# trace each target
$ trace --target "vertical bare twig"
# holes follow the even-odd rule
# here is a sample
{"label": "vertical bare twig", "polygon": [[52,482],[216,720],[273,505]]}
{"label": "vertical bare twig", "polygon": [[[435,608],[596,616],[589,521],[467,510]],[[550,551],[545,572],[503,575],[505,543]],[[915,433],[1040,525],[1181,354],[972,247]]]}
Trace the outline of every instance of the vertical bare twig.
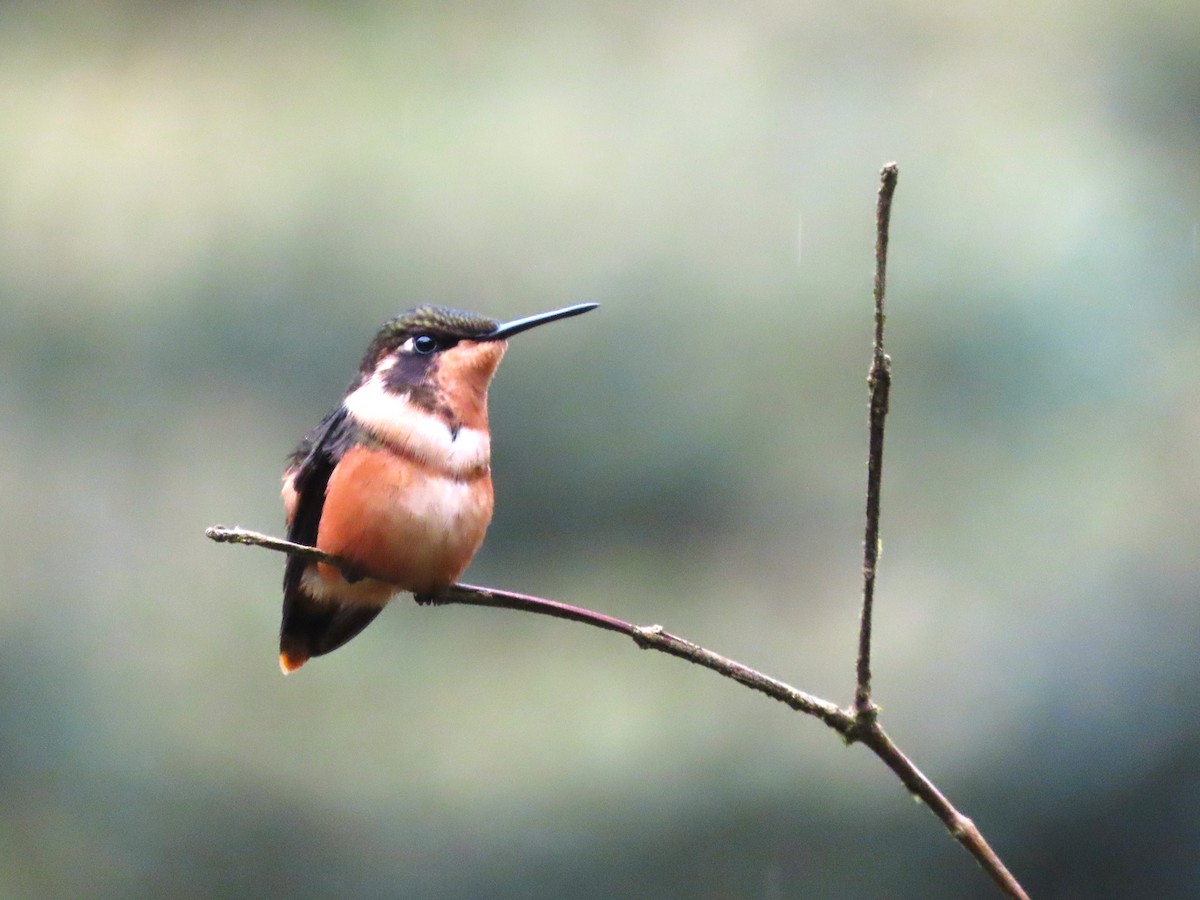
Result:
{"label": "vertical bare twig", "polygon": [[871,645],[874,593],[880,541],[880,506],[884,436],[891,381],[890,360],[884,350],[886,274],[891,205],[898,178],[898,165],[889,163],[882,168],[877,203],[874,290],[874,335],[872,360],[868,375],[869,403],[869,440],[863,575],[863,596],[858,647],[855,696],[851,711],[854,724],[846,739],[860,742],[871,749],[899,778],[912,795],[922,800],[943,823],[952,836],[970,852],[999,887],[1010,897],[1027,900],[1028,896],[971,820],[958,811],[945,796],[890,739],[878,722],[878,708],[871,697]]}
{"label": "vertical bare twig", "polygon": [[875,580],[879,546],[879,526],[884,434],[890,387],[890,360],[884,351],[886,272],[891,203],[898,177],[898,167],[894,162],[883,166],[877,204],[874,291],[875,320],[873,357],[868,376],[870,396],[868,474],[863,574],[863,594],[856,673],[856,687],[853,710],[863,722],[876,716],[877,708],[871,698],[871,637]]}

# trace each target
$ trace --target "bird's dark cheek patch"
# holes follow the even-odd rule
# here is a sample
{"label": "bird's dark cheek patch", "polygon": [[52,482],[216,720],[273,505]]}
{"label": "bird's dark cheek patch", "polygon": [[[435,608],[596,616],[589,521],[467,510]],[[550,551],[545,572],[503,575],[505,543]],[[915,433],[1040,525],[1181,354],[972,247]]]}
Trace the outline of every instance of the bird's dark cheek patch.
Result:
{"label": "bird's dark cheek patch", "polygon": [[424,382],[435,360],[436,356],[405,353],[397,353],[392,358],[395,362],[387,370],[384,376],[384,383],[387,390],[392,393],[400,393]]}

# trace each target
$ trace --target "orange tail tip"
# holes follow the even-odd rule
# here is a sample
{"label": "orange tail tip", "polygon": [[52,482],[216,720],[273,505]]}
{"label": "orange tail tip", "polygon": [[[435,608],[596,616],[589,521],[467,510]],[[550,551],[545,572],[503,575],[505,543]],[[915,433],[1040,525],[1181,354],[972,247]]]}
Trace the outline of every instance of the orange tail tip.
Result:
{"label": "orange tail tip", "polygon": [[280,653],[279,660],[280,667],[283,674],[287,675],[303,666],[310,657],[306,654],[286,650]]}
{"label": "orange tail tip", "polygon": [[[394,588],[375,582],[363,582],[353,585],[344,584],[339,575],[333,583],[322,582],[315,572],[311,580],[303,576],[296,576],[290,561],[286,580],[279,648],[280,669],[286,674],[298,669],[310,659],[333,651],[360,633],[380,612]],[[315,583],[320,591],[320,596],[313,596],[308,588]]]}

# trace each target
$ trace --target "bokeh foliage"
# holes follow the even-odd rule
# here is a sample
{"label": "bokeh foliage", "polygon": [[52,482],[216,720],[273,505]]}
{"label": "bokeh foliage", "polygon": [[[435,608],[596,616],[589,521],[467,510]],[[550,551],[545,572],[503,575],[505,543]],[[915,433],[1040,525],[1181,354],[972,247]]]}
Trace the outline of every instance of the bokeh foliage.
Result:
{"label": "bokeh foliage", "polygon": [[893,224],[890,343],[896,369],[885,472],[876,687],[889,731],[972,817],[1035,896],[1188,896],[1200,854],[1197,577],[1200,303],[1200,7],[1193,3],[598,4],[152,3],[111,1],[0,6],[0,573],[0,896],[981,897],[989,888],[970,860],[867,754],[739,688],[594,632],[525,616],[396,604],[355,643],[284,681],[275,666],[280,558],[202,541],[213,521],[279,530],[278,469],[291,444],[333,404],[378,323],[416,302],[444,302],[504,318],[594,298],[601,311],[515,339],[493,391],[497,519],[470,578],[658,623],[805,688],[845,703],[852,685],[864,465],[873,199],[880,163],[902,164]]}

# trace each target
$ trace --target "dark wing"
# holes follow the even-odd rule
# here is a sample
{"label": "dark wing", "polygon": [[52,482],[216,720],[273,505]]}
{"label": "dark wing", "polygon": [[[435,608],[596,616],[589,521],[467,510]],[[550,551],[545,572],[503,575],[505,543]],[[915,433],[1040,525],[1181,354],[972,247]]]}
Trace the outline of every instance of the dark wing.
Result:
{"label": "dark wing", "polygon": [[[340,603],[335,600],[314,598],[303,588],[302,576],[311,563],[299,556],[289,556],[284,570],[284,595],[280,641],[281,663],[286,671],[297,667],[310,657],[325,654],[344,644],[364,629],[380,612],[382,606]],[[289,462],[295,469],[293,486],[298,496],[287,534],[291,542],[315,547],[329,480],[340,459],[358,441],[358,430],[344,406],[338,406],[304,440]]]}
{"label": "dark wing", "polygon": [[[308,546],[315,546],[329,478],[343,455],[357,441],[357,429],[344,406],[340,406],[329,414],[304,439],[289,459],[288,470],[294,470],[293,487],[297,494],[296,507],[289,526],[288,537],[290,541]],[[288,572],[296,568],[296,578],[303,570],[303,559],[289,556]]]}

